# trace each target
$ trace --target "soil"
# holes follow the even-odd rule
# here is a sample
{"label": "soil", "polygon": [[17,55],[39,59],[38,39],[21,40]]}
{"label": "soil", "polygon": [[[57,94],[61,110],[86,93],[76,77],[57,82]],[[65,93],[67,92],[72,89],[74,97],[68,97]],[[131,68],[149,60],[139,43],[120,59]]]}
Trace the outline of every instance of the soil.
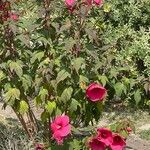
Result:
{"label": "soil", "polygon": [[127,150],[150,150],[150,141],[146,140],[144,140],[138,137],[138,135],[132,135],[128,138],[127,143]]}
{"label": "soil", "polygon": [[[120,117],[127,116],[134,120],[135,124],[136,130],[135,134],[131,134],[127,140],[127,146],[126,150],[150,150],[150,140],[141,139],[139,135],[140,132],[144,130],[150,130],[150,115],[147,113],[143,112],[139,112],[131,115],[131,113],[121,113],[121,115],[117,115],[119,114],[112,112],[114,113],[104,113],[103,117],[99,123],[99,126],[105,126],[107,125],[114,120],[119,120]],[[0,123],[2,119],[3,120],[4,120],[8,118],[16,119],[17,121],[17,118],[15,114],[11,108],[10,107],[6,107],[6,110],[3,110],[1,109],[3,104],[1,102],[0,104]],[[39,113],[37,113],[36,116],[39,117]]]}

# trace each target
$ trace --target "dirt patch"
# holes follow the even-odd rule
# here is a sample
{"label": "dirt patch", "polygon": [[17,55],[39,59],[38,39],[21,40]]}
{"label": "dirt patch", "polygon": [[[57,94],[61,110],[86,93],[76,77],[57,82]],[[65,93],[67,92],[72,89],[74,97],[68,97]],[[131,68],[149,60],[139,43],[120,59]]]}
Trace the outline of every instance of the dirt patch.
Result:
{"label": "dirt patch", "polygon": [[136,135],[131,135],[127,140],[127,150],[150,150],[150,141],[144,140],[140,138]]}
{"label": "dirt patch", "polygon": [[143,126],[139,127],[139,130],[150,130],[150,122],[149,124],[141,125]]}
{"label": "dirt patch", "polygon": [[3,108],[2,110],[3,104],[4,103],[0,103],[0,116],[4,118],[12,118],[17,119],[17,118],[11,107],[7,106],[5,110]]}

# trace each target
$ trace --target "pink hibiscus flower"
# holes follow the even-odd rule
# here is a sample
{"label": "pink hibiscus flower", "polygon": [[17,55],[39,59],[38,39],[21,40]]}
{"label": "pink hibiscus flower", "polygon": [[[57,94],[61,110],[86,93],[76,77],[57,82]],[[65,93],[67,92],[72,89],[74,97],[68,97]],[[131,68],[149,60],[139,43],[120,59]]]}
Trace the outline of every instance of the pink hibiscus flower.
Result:
{"label": "pink hibiscus flower", "polygon": [[51,124],[51,128],[53,135],[53,137],[52,138],[56,140],[59,146],[60,145],[63,143],[63,139],[68,135],[71,133],[71,125],[69,123],[69,117],[65,115],[63,117],[63,115],[61,116],[57,116],[53,122]]}
{"label": "pink hibiscus flower", "polygon": [[97,136],[98,140],[99,140],[104,143],[105,143],[106,146],[108,146],[112,143],[113,139],[113,137],[112,133],[109,129],[105,128],[100,128],[96,131],[98,131],[98,138]]}
{"label": "pink hibiscus flower", "polygon": [[105,143],[104,143],[101,141],[96,138],[98,137],[93,137],[95,138],[91,139],[90,143],[89,141],[89,146],[91,149],[92,150],[105,150],[106,146]]}
{"label": "pink hibiscus flower", "polygon": [[14,20],[12,21],[17,21],[19,17],[18,16],[18,15],[14,13],[10,13],[9,15],[10,19]]}
{"label": "pink hibiscus flower", "polygon": [[92,1],[94,0],[87,0],[87,3],[88,5],[92,5]]}
{"label": "pink hibiscus flower", "polygon": [[110,146],[112,150],[123,150],[126,145],[126,143],[123,138],[119,135],[118,134],[114,134],[113,137],[113,141],[111,145]]}
{"label": "pink hibiscus flower", "polygon": [[38,150],[44,150],[44,144],[36,144],[35,149]]}
{"label": "pink hibiscus flower", "polygon": [[93,0],[93,2],[97,5],[101,5],[103,1],[104,0]]}
{"label": "pink hibiscus flower", "polygon": [[68,8],[70,8],[74,6],[75,2],[75,0],[65,0],[65,3]]}
{"label": "pink hibiscus flower", "polygon": [[90,100],[94,102],[102,100],[105,98],[107,92],[105,88],[99,84],[95,83],[91,83],[93,84],[90,84],[86,91],[86,95]]}
{"label": "pink hibiscus flower", "polygon": [[4,8],[2,4],[0,4],[0,11],[3,11]]}
{"label": "pink hibiscus flower", "polygon": [[129,135],[132,131],[132,129],[130,127],[127,127],[126,130],[128,133]]}

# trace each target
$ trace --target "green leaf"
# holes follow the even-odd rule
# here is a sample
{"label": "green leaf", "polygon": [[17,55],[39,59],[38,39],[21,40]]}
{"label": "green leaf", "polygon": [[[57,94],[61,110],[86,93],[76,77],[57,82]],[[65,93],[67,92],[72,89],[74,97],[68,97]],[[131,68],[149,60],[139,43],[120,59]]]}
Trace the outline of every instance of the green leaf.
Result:
{"label": "green leaf", "polygon": [[150,100],[147,100],[146,103],[146,105],[150,107]]}
{"label": "green leaf", "polygon": [[[95,48],[93,46],[93,49],[88,49],[87,47],[86,51],[88,55],[92,56],[95,60],[96,63],[97,61],[98,63],[99,59],[98,55],[96,51],[91,51]],[[101,62],[100,61],[100,63],[101,63]]]}
{"label": "green leaf", "polygon": [[37,52],[33,53],[33,55],[30,61],[31,61],[32,65],[36,60],[40,61],[44,56],[44,52],[43,51],[41,52]]}
{"label": "green leaf", "polygon": [[36,107],[40,106],[41,105],[43,101],[41,99],[39,95],[38,96],[34,98],[34,103]]}
{"label": "green leaf", "polygon": [[102,75],[103,76],[98,76],[98,78],[102,84],[104,87],[108,81],[108,78],[106,76]]}
{"label": "green leaf", "polygon": [[60,110],[57,106],[55,113],[56,116],[58,116],[62,114],[61,108]]}
{"label": "green leaf", "polygon": [[22,64],[21,65],[19,61],[15,62],[11,61],[9,64],[10,71],[13,72],[13,71],[20,77],[23,75]]}
{"label": "green leaf", "polygon": [[68,77],[70,77],[70,75],[67,71],[63,70],[61,70],[58,74],[56,80],[57,84],[62,81],[66,79]]}
{"label": "green leaf", "polygon": [[90,80],[86,77],[82,75],[80,75],[79,78],[79,82],[81,82],[88,83],[89,81]]}
{"label": "green leaf", "polygon": [[46,111],[50,114],[56,109],[56,104],[53,100],[53,102],[48,101],[48,102],[45,107]]}
{"label": "green leaf", "polygon": [[46,99],[46,96],[48,96],[48,90],[46,89],[41,88],[40,93],[39,94],[42,101]]}
{"label": "green leaf", "polygon": [[69,150],[81,150],[82,148],[81,143],[82,142],[77,140],[77,139],[75,139],[71,142],[70,142],[69,146]]}
{"label": "green leaf", "polygon": [[84,65],[85,61],[84,59],[79,57],[79,58],[74,59],[73,62],[73,68],[76,70],[77,74],[82,65],[83,63]]}
{"label": "green leaf", "polygon": [[6,77],[4,73],[2,73],[4,72],[0,70],[0,82]]}
{"label": "green leaf", "polygon": [[36,76],[35,79],[34,83],[35,85],[34,84],[35,88],[40,86],[40,85],[42,82],[42,77],[40,77]]}
{"label": "green leaf", "polygon": [[41,117],[41,119],[43,123],[46,122],[49,117],[49,113],[47,111],[43,111],[45,112],[42,112]]}
{"label": "green leaf", "polygon": [[20,103],[19,108],[20,115],[21,114],[23,115],[28,111],[29,107],[27,103],[27,102],[22,100]]}
{"label": "green leaf", "polygon": [[68,19],[67,18],[65,24],[61,26],[60,31],[57,33],[60,33],[66,30],[69,30],[71,26],[71,21]]}
{"label": "green leaf", "polygon": [[119,96],[120,97],[123,91],[124,87],[124,86],[121,82],[117,82],[114,86],[115,91],[117,96]]}
{"label": "green leaf", "polygon": [[128,131],[123,130],[119,132],[119,136],[120,135],[125,138],[127,138],[129,136],[127,132]]}
{"label": "green leaf", "polygon": [[70,99],[72,95],[73,90],[72,87],[68,87],[70,88],[66,88],[63,92],[60,98],[60,102],[61,101],[65,103],[69,100],[70,100]]}
{"label": "green leaf", "polygon": [[81,107],[81,105],[77,100],[73,99],[72,100],[69,108],[71,112],[73,112],[77,110],[78,106]]}
{"label": "green leaf", "polygon": [[97,32],[93,29],[88,27],[84,29],[86,30],[85,31],[89,38],[89,39],[93,41],[94,39],[97,43],[98,35],[97,37]]}
{"label": "green leaf", "polygon": [[22,79],[21,77],[22,85],[25,91],[26,91],[30,88],[28,87],[31,87],[32,83],[31,77],[30,76],[25,74],[26,75],[23,75]]}
{"label": "green leaf", "polygon": [[115,68],[112,67],[110,71],[110,78],[115,77],[113,78],[117,78],[118,72]]}
{"label": "green leaf", "polygon": [[114,124],[110,124],[109,127],[110,128],[112,132],[116,132],[117,124],[115,122]]}
{"label": "green leaf", "polygon": [[4,83],[4,87],[5,91],[7,91],[12,88],[10,83],[6,83],[5,85]]}
{"label": "green leaf", "polygon": [[68,144],[65,140],[63,144],[64,145],[51,145],[51,146],[50,150],[68,150],[69,145]]}
{"label": "green leaf", "polygon": [[72,49],[74,45],[75,43],[76,45],[76,42],[71,36],[68,40],[68,38],[64,41],[65,43],[65,51],[70,51],[70,49]]}
{"label": "green leaf", "polygon": [[20,92],[19,89],[15,88],[10,88],[4,95],[4,99],[6,103],[11,105],[12,106],[15,102],[16,98],[17,99],[19,100],[20,96]]}
{"label": "green leaf", "polygon": [[80,130],[78,130],[80,129],[73,126],[71,128],[72,133],[75,134],[79,135],[82,134]]}
{"label": "green leaf", "polygon": [[134,98],[135,100],[137,106],[141,100],[141,94],[139,88],[134,94]]}
{"label": "green leaf", "polygon": [[102,102],[98,102],[97,105],[98,110],[101,112],[103,111],[103,103]]}
{"label": "green leaf", "polygon": [[30,46],[30,39],[28,35],[19,34],[21,35],[17,35],[16,38],[17,39],[20,41],[21,41],[22,45],[24,45],[28,47]]}

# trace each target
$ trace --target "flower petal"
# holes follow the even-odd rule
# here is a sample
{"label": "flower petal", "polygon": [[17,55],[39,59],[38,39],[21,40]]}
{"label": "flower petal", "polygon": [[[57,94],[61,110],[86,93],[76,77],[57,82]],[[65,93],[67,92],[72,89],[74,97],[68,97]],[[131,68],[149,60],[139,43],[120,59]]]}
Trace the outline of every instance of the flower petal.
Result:
{"label": "flower petal", "polygon": [[51,129],[53,133],[60,129],[61,127],[61,126],[55,123],[51,123]]}
{"label": "flower petal", "polygon": [[69,124],[69,117],[65,115],[63,116],[62,117],[62,125],[65,126]]}
{"label": "flower petal", "polygon": [[65,126],[69,124],[69,117],[65,115],[64,116],[60,116],[56,117],[55,122],[54,120],[55,123],[60,125]]}
{"label": "flower petal", "polygon": [[64,137],[61,137],[59,132],[56,132],[54,133],[52,138],[55,139],[58,145],[62,145],[63,143],[63,141]]}
{"label": "flower petal", "polygon": [[99,140],[106,144],[108,147],[113,141],[113,136],[111,130],[110,130],[106,128],[100,128],[96,131],[98,131],[98,136],[97,136]]}
{"label": "flower petal", "polygon": [[91,83],[93,84],[89,84],[91,85],[87,88],[86,92],[86,96],[92,101],[98,101],[103,99],[106,95],[106,93],[107,93],[105,88],[99,84],[95,83]]}
{"label": "flower petal", "polygon": [[106,146],[105,143],[104,143],[100,141],[95,137],[96,138],[94,138],[89,142],[89,146],[91,149],[92,150],[105,150]]}
{"label": "flower petal", "polygon": [[67,7],[73,7],[73,6],[75,2],[75,0],[65,0],[65,3]]}
{"label": "flower petal", "polygon": [[104,0],[93,0],[93,2],[97,5],[101,5],[103,1]]}
{"label": "flower petal", "polygon": [[61,128],[58,132],[60,132],[60,136],[64,137],[71,133],[71,125],[67,125],[67,126]]}
{"label": "flower petal", "polygon": [[124,146],[125,148],[126,143],[123,138],[119,135],[118,134],[114,134],[113,137],[113,141],[111,145],[110,146],[112,150],[123,150]]}

